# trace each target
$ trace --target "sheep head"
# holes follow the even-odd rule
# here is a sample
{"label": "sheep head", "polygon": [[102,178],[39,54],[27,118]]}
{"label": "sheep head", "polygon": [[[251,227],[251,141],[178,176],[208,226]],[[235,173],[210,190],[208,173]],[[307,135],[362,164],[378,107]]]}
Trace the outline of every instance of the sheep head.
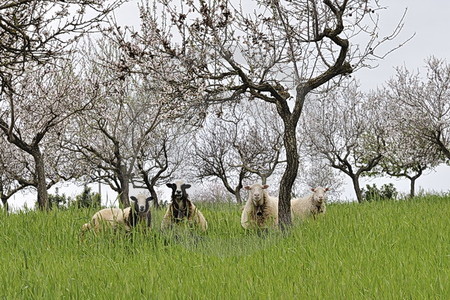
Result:
{"label": "sheep head", "polygon": [[255,208],[257,217],[258,216],[262,216],[263,214],[263,210],[265,203],[265,191],[263,191],[269,187],[269,185],[254,184],[250,186],[246,186],[243,188],[249,191],[249,197],[248,201],[251,201],[252,204]]}
{"label": "sheep head", "polygon": [[188,208],[187,203],[188,195],[186,190],[192,186],[189,184],[187,184],[180,180],[173,183],[166,183],[167,186],[172,189],[172,202],[174,211],[173,216],[177,221],[182,219],[186,217],[188,213]]}
{"label": "sheep head", "polygon": [[153,201],[153,197],[146,197],[145,195],[141,194],[140,194],[136,196],[138,197],[132,196],[130,198],[133,202],[134,207],[134,211],[140,213],[138,214],[143,214],[148,212],[149,210],[149,203],[152,199]]}
{"label": "sheep head", "polygon": [[177,201],[177,202],[181,200],[182,199],[187,199],[188,195],[186,191],[186,189],[190,188],[192,186],[189,184],[184,183],[184,181],[176,181],[173,183],[167,183],[166,186],[172,189],[172,199]]}
{"label": "sheep head", "polygon": [[311,188],[312,193],[313,191],[312,200],[315,205],[320,205],[326,201],[326,192],[329,191],[329,188],[318,187],[316,188]]}

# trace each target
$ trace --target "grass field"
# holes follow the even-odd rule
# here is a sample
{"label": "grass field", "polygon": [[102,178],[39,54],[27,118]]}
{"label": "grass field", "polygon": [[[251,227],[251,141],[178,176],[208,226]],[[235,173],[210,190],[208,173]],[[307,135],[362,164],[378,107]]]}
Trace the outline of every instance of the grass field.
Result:
{"label": "grass field", "polygon": [[329,204],[326,216],[296,225],[287,232],[274,231],[265,233],[245,232],[240,226],[240,208],[232,205],[199,205],[209,223],[208,233],[180,232],[176,234],[162,233],[158,230],[162,215],[161,211],[153,213],[155,229],[147,234],[138,229],[127,237],[120,232],[95,235],[89,233],[80,242],[79,229],[95,211],[89,210],[74,210],[43,212],[31,212],[0,216],[0,295],[2,299],[276,299],[450,299],[450,198],[431,196],[407,201],[388,201],[359,204]]}

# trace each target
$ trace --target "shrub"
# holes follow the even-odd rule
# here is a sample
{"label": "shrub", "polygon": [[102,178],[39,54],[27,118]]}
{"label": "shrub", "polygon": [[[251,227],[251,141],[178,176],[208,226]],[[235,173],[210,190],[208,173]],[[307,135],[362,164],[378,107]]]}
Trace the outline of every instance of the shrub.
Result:
{"label": "shrub", "polygon": [[376,184],[370,185],[366,185],[366,188],[362,190],[364,200],[369,202],[374,201],[385,200],[389,200],[396,199],[398,195],[398,193],[395,187],[392,183],[388,183],[390,184],[385,184],[380,187],[382,188],[377,188]]}
{"label": "shrub", "polygon": [[74,205],[78,208],[95,207],[100,207],[101,205],[101,197],[99,193],[93,193],[91,192],[91,188],[87,186],[84,186],[84,188],[83,192],[75,197]]}
{"label": "shrub", "polygon": [[65,194],[59,195],[60,194],[52,195],[54,194],[49,194],[48,197],[49,208],[52,209],[62,209],[67,207],[67,203],[68,205],[71,201],[71,198],[66,196]]}

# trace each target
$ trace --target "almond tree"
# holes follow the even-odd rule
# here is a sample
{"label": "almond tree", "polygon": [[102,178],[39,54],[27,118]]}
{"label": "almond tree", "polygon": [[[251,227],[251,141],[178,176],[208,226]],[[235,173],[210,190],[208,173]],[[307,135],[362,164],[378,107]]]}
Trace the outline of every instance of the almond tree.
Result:
{"label": "almond tree", "polygon": [[283,141],[283,126],[279,119],[273,106],[263,102],[259,103],[255,101],[246,102],[242,101],[239,106],[235,106],[232,112],[232,116],[227,117],[237,121],[236,136],[234,141],[232,141],[232,147],[236,149],[240,161],[239,166],[242,166],[247,172],[257,175],[261,180],[261,184],[266,184],[268,178],[276,173],[279,169],[281,164],[286,162]]}
{"label": "almond tree", "polygon": [[[136,72],[152,72],[161,76],[165,81],[192,93],[195,99],[202,99],[201,103],[209,104],[240,100],[243,96],[270,103],[275,106],[284,127],[283,140],[287,163],[280,184],[279,218],[282,226],[290,223],[290,195],[299,165],[299,155],[297,149],[297,127],[307,95],[313,91],[327,85],[331,86],[342,77],[367,64],[368,60],[383,57],[377,49],[380,44],[397,36],[399,26],[390,37],[378,37],[378,12],[381,8],[377,1],[348,0],[334,1],[329,0],[319,1],[308,0],[298,1],[248,1],[244,4],[237,1],[220,0],[212,1],[188,1],[156,1],[155,5],[147,4],[141,8],[142,23],[140,32],[132,33],[130,39],[123,38],[124,34],[117,34],[119,43],[128,51],[127,64],[133,67]],[[162,57],[171,62],[177,68],[161,68],[154,62]],[[350,40],[366,42],[351,45]]]}
{"label": "almond tree", "polygon": [[401,101],[394,101],[389,89],[385,89],[377,92],[375,96],[381,101],[385,103],[386,108],[383,114],[389,131],[385,139],[386,150],[382,159],[374,171],[374,175],[385,174],[395,177],[403,177],[410,180],[410,197],[414,197],[415,193],[415,184],[417,179],[424,174],[424,171],[435,167],[442,162],[442,156],[439,150],[432,141],[418,132],[418,125],[422,122],[415,122],[422,116],[415,116],[421,112],[415,112]]}
{"label": "almond tree", "polygon": [[97,1],[75,0],[70,1],[58,0],[3,0],[0,5],[0,81],[2,94],[8,88],[12,88],[11,83],[15,76],[20,75],[25,69],[29,69],[31,63],[35,67],[52,61],[57,56],[61,57],[68,51],[73,42],[86,33],[98,30],[98,25],[105,19],[107,15],[121,4],[125,0],[101,0]]}
{"label": "almond tree", "polygon": [[150,193],[153,198],[153,202],[156,208],[159,208],[159,202],[158,195],[155,189],[156,186],[167,183],[174,178],[174,176],[182,164],[186,159],[186,155],[188,145],[184,131],[187,129],[183,126],[179,128],[173,128],[172,124],[163,123],[150,134],[141,149],[136,161],[136,168],[139,175],[136,175],[133,181],[134,188],[146,188]]}
{"label": "almond tree", "polygon": [[363,199],[359,181],[361,176],[368,175],[380,162],[385,151],[386,124],[380,105],[372,98],[360,92],[356,84],[352,84],[347,88],[337,89],[323,97],[310,102],[305,111],[303,133],[306,137],[308,152],[315,153],[321,157],[328,160],[331,166],[347,175],[351,178],[357,201],[362,203]]}
{"label": "almond tree", "polygon": [[[426,70],[426,76],[422,76],[425,72],[414,72],[410,71],[405,68],[398,68],[396,76],[387,83],[387,93],[386,100],[398,102],[403,113],[399,116],[407,129],[414,133],[416,137],[432,143],[435,149],[440,152],[444,159],[450,160],[450,65],[445,60],[432,57],[427,60]],[[424,141],[422,144],[427,145]]]}
{"label": "almond tree", "polygon": [[[3,136],[0,141],[2,151],[0,155],[0,197],[5,208],[8,210],[8,200],[16,193],[23,190],[29,191],[35,189],[37,190],[39,185],[39,175],[36,171],[35,164],[33,157],[15,145],[8,142],[7,137]],[[76,161],[74,156],[70,152],[64,151],[61,145],[61,126],[58,126],[58,130],[51,130],[46,133],[45,141],[41,142],[39,146],[42,150],[45,167],[45,182],[47,190],[57,183],[79,178],[86,169],[79,161]]]}
{"label": "almond tree", "polygon": [[90,167],[91,180],[103,182],[108,185],[119,194],[120,204],[124,207],[129,206],[129,186],[136,175],[136,165],[143,152],[148,151],[151,145],[149,140],[158,128],[167,122],[179,122],[184,121],[189,125],[191,114],[191,108],[183,105],[176,97],[171,88],[159,83],[147,74],[131,74],[127,72],[127,67],[123,61],[123,52],[106,37],[101,39],[89,41],[85,49],[83,83],[99,94],[98,98],[93,109],[77,116],[72,125],[71,131],[66,142],[66,148],[78,154]]}
{"label": "almond tree", "polygon": [[[61,152],[54,152],[59,148],[56,144],[60,139],[66,123],[72,116],[89,108],[94,98],[85,98],[79,97],[86,89],[76,77],[73,68],[73,61],[55,61],[55,64],[46,64],[37,69],[25,70],[23,74],[14,81],[12,87],[14,92],[9,91],[1,95],[0,118],[0,130],[8,142],[32,157],[33,161],[33,184],[37,190],[37,202],[40,209],[48,209],[48,195],[47,190],[50,185],[58,182],[58,178],[50,179],[49,164],[61,157]],[[95,98],[95,92],[88,91],[91,96]],[[56,63],[63,64],[59,67]]]}
{"label": "almond tree", "polygon": [[9,205],[8,200],[15,194],[20,191],[25,190],[33,185],[33,171],[31,157],[27,155],[11,144],[2,137],[0,140],[0,145],[2,150],[0,154],[0,198],[6,212],[9,212]]}
{"label": "almond tree", "polygon": [[214,114],[207,118],[203,128],[197,135],[193,145],[192,162],[197,177],[201,179],[212,178],[218,178],[229,192],[235,196],[238,203],[242,202],[240,193],[245,180],[255,180],[259,177],[262,184],[266,184],[268,178],[278,171],[280,164],[284,162],[284,153],[281,124],[276,118],[276,114],[270,105],[253,101],[244,101],[235,104],[216,107]]}
{"label": "almond tree", "polygon": [[[70,52],[72,45],[83,35],[93,31],[98,31],[98,26],[110,12],[121,4],[123,0],[105,1],[92,1],[76,0],[72,1],[52,0],[3,0],[0,5],[0,103],[1,107],[0,128],[8,136],[8,141],[32,156],[35,163],[35,167],[39,208],[43,209],[48,207],[46,185],[45,164],[41,147],[47,134],[62,123],[74,111],[69,108],[66,114],[59,109],[66,104],[67,94],[62,95],[62,104],[55,103],[55,99],[44,99],[67,92],[66,88],[57,87],[48,78],[53,76],[57,79],[57,73],[61,71],[61,63],[60,59]],[[55,91],[45,90],[53,87]],[[82,101],[81,106],[86,105]],[[29,112],[30,118],[26,118]]]}
{"label": "almond tree", "polygon": [[241,190],[244,187],[243,182],[250,177],[250,173],[240,164],[239,156],[235,148],[233,148],[233,142],[235,142],[237,133],[237,120],[225,122],[219,119],[211,117],[206,120],[204,127],[195,135],[190,156],[191,158],[190,164],[192,165],[194,176],[201,180],[208,179],[218,179],[222,183],[226,190],[235,196],[237,203],[242,203]]}
{"label": "almond tree", "polygon": [[135,93],[138,86],[129,79],[109,84],[108,88],[115,89],[115,92],[103,93],[102,98],[96,104],[95,109],[78,116],[66,144],[66,148],[79,154],[79,160],[84,160],[91,170],[89,174],[92,181],[100,181],[110,186],[119,196],[120,204],[124,207],[129,207],[129,186],[133,177],[136,160],[146,140],[157,125],[159,120],[162,104],[155,103],[153,98]]}
{"label": "almond tree", "polygon": [[409,197],[415,197],[415,186],[416,180],[422,176],[426,170],[434,168],[436,166],[442,161],[437,154],[437,152],[430,143],[426,143],[426,141],[418,139],[415,135],[411,133],[410,129],[403,128],[404,130],[391,132],[386,140],[386,151],[383,158],[380,162],[379,167],[380,171],[374,174],[386,174],[393,177],[402,177],[407,178],[410,182],[410,188]]}

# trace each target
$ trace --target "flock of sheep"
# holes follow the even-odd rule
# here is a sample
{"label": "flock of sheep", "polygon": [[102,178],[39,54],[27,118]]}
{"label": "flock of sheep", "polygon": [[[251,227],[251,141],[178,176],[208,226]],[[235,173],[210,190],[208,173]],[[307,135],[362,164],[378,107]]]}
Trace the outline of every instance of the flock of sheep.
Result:
{"label": "flock of sheep", "polygon": [[[149,203],[153,197],[146,197],[141,194],[136,197],[132,196],[131,198],[133,205],[125,209],[115,208],[106,208],[99,211],[94,214],[90,222],[82,225],[82,233],[91,229],[98,232],[104,225],[115,228],[122,225],[128,232],[140,222],[145,222],[146,227],[151,227],[152,222]],[[270,196],[267,191],[268,185],[255,184],[245,187],[248,192],[248,198],[242,211],[241,220],[242,227],[246,229],[253,229],[275,227],[278,225],[278,198]],[[161,225],[162,230],[168,229],[177,224],[182,223],[186,223],[203,231],[207,230],[208,225],[204,216],[196,206],[192,203],[186,190],[192,186],[180,180],[173,183],[168,183],[167,187],[172,188],[171,202],[163,218]],[[291,200],[291,213],[293,218],[297,217],[304,219],[309,216],[314,216],[325,213],[326,209],[326,199],[325,194],[330,189],[326,188],[318,187],[312,189],[312,194],[302,198],[295,198]]]}

